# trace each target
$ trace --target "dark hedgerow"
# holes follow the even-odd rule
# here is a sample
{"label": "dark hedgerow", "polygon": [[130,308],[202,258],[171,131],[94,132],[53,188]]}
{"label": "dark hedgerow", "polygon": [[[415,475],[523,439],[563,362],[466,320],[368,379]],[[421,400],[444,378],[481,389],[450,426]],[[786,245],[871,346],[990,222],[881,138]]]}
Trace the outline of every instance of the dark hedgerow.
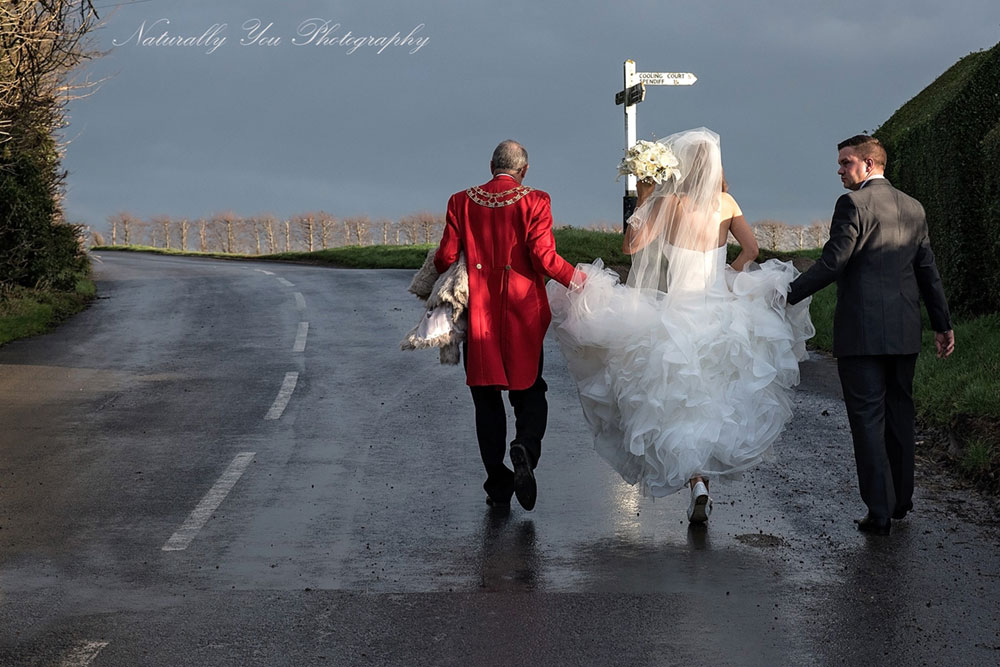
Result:
{"label": "dark hedgerow", "polygon": [[991,49],[967,55],[901,108],[874,133],[886,147],[889,157],[887,176],[898,187],[923,203],[937,260],[952,309],[958,313],[985,314],[1000,311],[1000,235],[996,223],[1000,206],[1000,49],[1000,43]]}

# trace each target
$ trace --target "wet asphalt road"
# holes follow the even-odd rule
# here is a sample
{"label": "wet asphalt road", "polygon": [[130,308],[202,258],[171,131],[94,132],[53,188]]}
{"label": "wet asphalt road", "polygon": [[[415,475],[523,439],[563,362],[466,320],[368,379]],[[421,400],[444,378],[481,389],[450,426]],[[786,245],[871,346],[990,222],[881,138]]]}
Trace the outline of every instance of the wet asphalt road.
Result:
{"label": "wet asphalt road", "polygon": [[405,292],[411,273],[102,253],[96,266],[101,300],[51,334],[0,348],[0,665],[779,665],[990,665],[1000,663],[1000,538],[995,505],[952,486],[928,464],[921,466],[915,510],[888,538],[863,537],[851,522],[864,511],[856,492],[850,441],[832,362],[820,358],[804,364],[795,417],[771,461],[737,482],[714,483],[715,510],[708,529],[687,528],[685,493],[653,502],[623,483],[593,452],[571,382],[554,341],[545,344],[551,420],[538,472],[539,500],[535,511],[498,514],[485,506],[470,401],[460,369],[438,365],[435,351],[399,352],[397,343],[420,315],[419,302]]}

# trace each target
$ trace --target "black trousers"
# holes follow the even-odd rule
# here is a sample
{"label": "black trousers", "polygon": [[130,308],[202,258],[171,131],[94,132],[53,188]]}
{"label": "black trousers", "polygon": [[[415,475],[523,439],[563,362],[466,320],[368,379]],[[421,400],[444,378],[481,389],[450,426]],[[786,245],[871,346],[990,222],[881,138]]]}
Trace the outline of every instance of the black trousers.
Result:
{"label": "black trousers", "polygon": [[[475,411],[476,430],[482,459],[488,476],[484,488],[491,498],[503,502],[508,502],[513,494],[513,472],[504,462],[507,451],[507,416],[501,390],[493,386],[470,386]],[[547,386],[542,376],[543,354],[539,360],[539,368],[537,378],[532,386],[523,390],[511,390],[507,394],[515,415],[515,437],[511,443],[524,445],[533,468],[537,465],[541,451],[541,443],[547,424],[547,402],[545,396]]]}
{"label": "black trousers", "polygon": [[838,358],[838,369],[852,433],[861,496],[872,516],[879,519],[888,519],[895,510],[907,510],[912,506],[915,436],[915,410],[912,395],[913,379],[917,355],[852,356]]}

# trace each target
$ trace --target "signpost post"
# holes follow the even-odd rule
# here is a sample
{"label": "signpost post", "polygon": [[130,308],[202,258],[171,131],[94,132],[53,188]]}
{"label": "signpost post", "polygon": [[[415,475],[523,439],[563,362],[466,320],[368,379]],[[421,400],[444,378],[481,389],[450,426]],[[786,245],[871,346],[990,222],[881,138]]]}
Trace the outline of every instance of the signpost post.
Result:
{"label": "signpost post", "polygon": [[[663,72],[636,72],[636,64],[632,59],[624,61],[624,88],[616,94],[614,103],[624,105],[625,127],[625,147],[626,151],[636,143],[636,105],[644,100],[646,85],[692,85],[697,81],[697,77],[691,73]],[[630,173],[627,177],[625,194],[623,198],[623,229],[628,219],[634,211],[636,203],[636,177]]]}

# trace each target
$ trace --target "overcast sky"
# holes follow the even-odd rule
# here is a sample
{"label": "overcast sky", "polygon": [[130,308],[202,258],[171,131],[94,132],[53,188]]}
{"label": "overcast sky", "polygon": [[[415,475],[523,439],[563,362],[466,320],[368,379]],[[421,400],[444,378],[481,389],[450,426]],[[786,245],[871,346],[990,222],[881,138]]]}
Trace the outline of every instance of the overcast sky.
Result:
{"label": "overcast sky", "polygon": [[[835,173],[836,142],[851,135],[873,130],[962,56],[1000,42],[1000,3],[995,0],[814,2],[802,0],[672,2],[668,1],[569,2],[446,0],[391,2],[376,0],[94,0],[107,20],[95,40],[108,53],[83,72],[104,82],[90,97],[72,102],[67,131],[67,218],[102,229],[108,216],[123,210],[145,218],[155,215],[199,217],[230,210],[242,215],[270,213],[282,216],[323,209],[337,216],[364,214],[389,219],[420,211],[442,212],[451,193],[489,180],[488,159],[498,141],[514,137],[528,148],[531,168],[525,183],[550,192],[557,225],[620,224],[624,181],[614,182],[625,139],[622,108],[613,104],[626,58],[635,60],[639,71],[692,72],[699,80],[691,87],[650,87],[638,110],[638,138],[652,138],[703,125],[720,133],[727,178],[749,221],[773,218],[796,224],[828,219],[841,185]],[[200,45],[145,44],[167,32],[167,38],[203,38]],[[373,45],[356,38],[385,38]]]}

